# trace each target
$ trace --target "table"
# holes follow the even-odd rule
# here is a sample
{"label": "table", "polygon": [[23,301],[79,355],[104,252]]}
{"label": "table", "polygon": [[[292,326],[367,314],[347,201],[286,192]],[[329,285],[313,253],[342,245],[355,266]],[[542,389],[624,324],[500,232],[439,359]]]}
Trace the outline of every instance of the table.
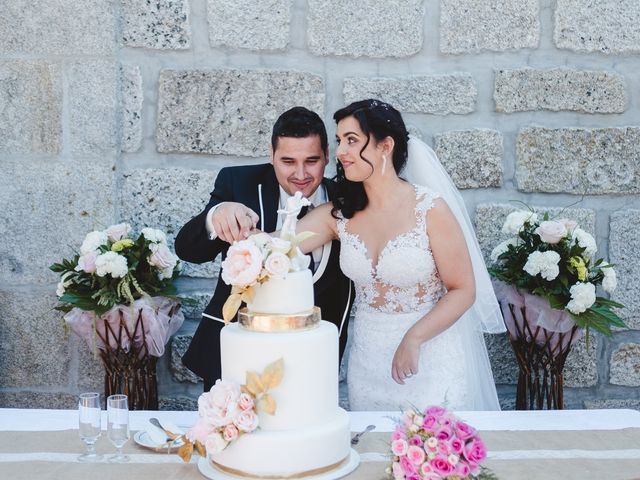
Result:
{"label": "table", "polygon": [[[469,412],[455,412],[463,419],[478,429],[487,444],[489,452],[486,464],[500,479],[563,479],[640,479],[640,412],[626,409],[596,410]],[[77,433],[77,412],[73,410],[0,409],[0,478],[23,479],[43,478],[60,479],[109,479],[113,478],[158,479],[202,479],[195,463],[196,457],[187,465],[176,456],[148,451],[131,441],[124,447],[132,462],[124,465],[79,463],[75,460],[84,447]],[[392,418],[400,416],[398,412],[350,412],[351,431],[360,431],[370,424],[376,425],[375,431],[364,436],[356,449],[361,455],[361,465],[348,479],[382,479],[388,462],[386,455],[389,433],[394,425]],[[191,425],[197,416],[197,412],[133,411],[130,415],[131,432],[143,429],[148,418],[154,416],[177,425]],[[95,446],[99,452],[108,455],[115,451],[104,434]],[[106,425],[106,412],[103,412],[103,429]]]}

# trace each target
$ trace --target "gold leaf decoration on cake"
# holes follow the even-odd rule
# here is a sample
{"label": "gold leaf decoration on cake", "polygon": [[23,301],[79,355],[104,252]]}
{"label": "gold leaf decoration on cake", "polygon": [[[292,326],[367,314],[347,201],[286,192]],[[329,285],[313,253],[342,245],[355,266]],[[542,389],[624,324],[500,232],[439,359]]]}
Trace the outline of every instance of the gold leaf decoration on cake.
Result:
{"label": "gold leaf decoration on cake", "polygon": [[277,387],[281,382],[283,377],[284,363],[283,359],[281,358],[276,361],[268,365],[265,369],[261,377],[262,384],[264,385],[265,389],[271,389]]}
{"label": "gold leaf decoration on cake", "polygon": [[223,306],[222,312],[225,323],[227,323],[234,318],[242,302],[242,298],[241,294],[237,293],[232,293],[225,302]]}
{"label": "gold leaf decoration on cake", "polygon": [[258,408],[271,415],[274,415],[276,411],[276,402],[270,394],[265,394],[260,397],[257,404]]}
{"label": "gold leaf decoration on cake", "polygon": [[206,457],[206,449],[205,447],[200,441],[196,440],[195,443],[195,448],[199,455],[203,457]]}
{"label": "gold leaf decoration on cake", "polygon": [[245,303],[249,303],[252,302],[255,296],[255,288],[250,286],[249,286],[242,292],[241,296],[241,300],[245,302]]}
{"label": "gold leaf decoration on cake", "polygon": [[[184,462],[189,462],[191,458],[193,451],[194,447],[193,443],[187,441],[178,449],[178,454]],[[200,445],[201,448],[198,449],[198,453],[204,457],[203,453],[200,452],[205,450],[201,444]],[[195,442],[198,443],[200,442]]]}
{"label": "gold leaf decoration on cake", "polygon": [[248,371],[246,374],[246,387],[251,394],[256,397],[264,392],[265,388],[262,382],[260,376],[256,372]]}

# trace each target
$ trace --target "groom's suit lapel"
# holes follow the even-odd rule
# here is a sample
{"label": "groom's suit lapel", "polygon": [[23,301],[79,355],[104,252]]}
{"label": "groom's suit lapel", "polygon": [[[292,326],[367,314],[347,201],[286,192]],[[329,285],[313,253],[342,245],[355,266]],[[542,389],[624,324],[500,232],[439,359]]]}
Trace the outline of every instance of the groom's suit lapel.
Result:
{"label": "groom's suit lapel", "polygon": [[261,202],[261,208],[263,211],[264,219],[261,218],[261,222],[259,228],[266,232],[272,232],[276,230],[277,220],[277,211],[279,207],[279,197],[280,193],[279,189],[279,185],[272,166],[270,165],[265,174],[262,182],[258,187],[258,192],[259,202]]}

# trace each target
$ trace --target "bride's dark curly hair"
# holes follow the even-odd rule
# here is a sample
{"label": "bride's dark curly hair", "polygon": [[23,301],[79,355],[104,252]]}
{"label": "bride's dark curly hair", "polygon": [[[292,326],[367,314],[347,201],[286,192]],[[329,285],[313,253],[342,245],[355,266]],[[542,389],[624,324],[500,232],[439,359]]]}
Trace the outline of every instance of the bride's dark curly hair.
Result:
{"label": "bride's dark curly hair", "polygon": [[[352,116],[357,120],[363,133],[368,137],[366,142],[360,152],[360,157],[371,166],[371,174],[374,168],[370,161],[361,154],[367,148],[372,136],[379,142],[389,136],[395,141],[392,161],[395,172],[399,175],[402,171],[407,161],[407,145],[409,135],[400,112],[387,103],[374,99],[368,99],[355,102],[335,112],[333,117],[337,125],[342,119]],[[347,179],[341,163],[337,162],[337,173],[335,178],[337,186],[337,194],[333,202],[332,216],[337,217],[338,210],[346,218],[352,218],[356,212],[364,209],[369,202],[362,182],[354,182]]]}

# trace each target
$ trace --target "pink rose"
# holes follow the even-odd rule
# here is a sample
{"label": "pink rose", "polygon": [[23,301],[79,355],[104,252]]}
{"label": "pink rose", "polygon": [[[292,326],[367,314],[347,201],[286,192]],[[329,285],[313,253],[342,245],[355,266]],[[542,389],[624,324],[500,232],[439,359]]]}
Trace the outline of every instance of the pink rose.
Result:
{"label": "pink rose", "polygon": [[236,440],[239,434],[238,429],[233,425],[227,425],[224,429],[222,433],[224,440],[228,442],[232,442],[232,441]]}
{"label": "pink rose", "polygon": [[442,480],[443,477],[442,477],[434,472],[433,473],[429,473],[425,476],[423,476],[423,480]]}
{"label": "pink rose", "polygon": [[437,457],[429,461],[430,465],[434,472],[443,477],[447,477],[453,472],[454,468],[447,460],[445,457],[438,455]]}
{"label": "pink rose", "polygon": [[426,462],[422,464],[420,468],[420,472],[423,477],[425,477],[430,474],[433,474],[433,471],[429,463],[430,462]]}
{"label": "pink rose", "polygon": [[458,455],[463,451],[464,446],[464,442],[457,438],[453,438],[450,443],[451,449],[452,452]]}
{"label": "pink rose", "polygon": [[459,462],[455,467],[455,475],[456,475],[461,478],[467,478],[471,473],[471,471],[468,465],[463,462]]}
{"label": "pink rose", "polygon": [[265,262],[265,268],[271,277],[272,276],[278,278],[284,278],[287,274],[291,266],[291,262],[287,255],[279,252],[272,252],[267,258]]}
{"label": "pink rose", "polygon": [[245,432],[251,432],[255,430],[258,426],[259,422],[259,418],[253,410],[244,410],[239,413],[236,417],[234,423],[240,431]]}
{"label": "pink rose", "polygon": [[399,478],[404,479],[405,477],[404,473],[399,462],[393,462],[392,465],[392,473],[394,477],[395,478]]}
{"label": "pink rose", "polygon": [[451,452],[449,443],[445,441],[443,441],[438,443],[438,452],[443,455],[448,457]]}
{"label": "pink rose", "polygon": [[402,456],[399,461],[403,472],[406,476],[412,475],[417,473],[417,471],[414,465],[406,456]]}
{"label": "pink rose", "polygon": [[169,269],[173,269],[177,262],[177,258],[169,249],[166,244],[159,243],[150,243],[149,248],[151,254],[148,258],[149,264],[156,267],[161,270]]}
{"label": "pink rose", "polygon": [[240,388],[238,384],[218,379],[210,391],[202,394],[198,400],[198,408],[200,416],[204,418],[215,427],[222,427],[231,423],[236,416],[238,399],[240,395]]}
{"label": "pink rose", "polygon": [[449,427],[442,427],[435,432],[435,435],[438,440],[449,440],[452,436],[453,433]]}
{"label": "pink rose", "polygon": [[568,234],[567,229],[564,223],[557,221],[542,221],[538,227],[534,232],[539,235],[542,241],[551,244],[556,244],[563,238]]}
{"label": "pink rose", "polygon": [[111,242],[115,242],[123,239],[127,237],[131,230],[130,224],[125,223],[121,223],[119,224],[113,225],[109,227],[105,231],[108,237]]}
{"label": "pink rose", "polygon": [[423,449],[417,446],[413,445],[408,447],[407,454],[407,458],[415,465],[419,466],[424,462],[425,458],[425,453]]}
{"label": "pink rose", "polygon": [[433,406],[426,409],[425,414],[428,415],[432,415],[437,418],[440,417],[446,413],[448,411],[444,408],[439,406]]}
{"label": "pink rose", "polygon": [[402,439],[400,439],[392,441],[391,446],[392,453],[397,456],[401,456],[406,455],[408,449],[408,445],[406,440]]}
{"label": "pink rose", "polygon": [[206,450],[208,454],[213,454],[221,452],[227,446],[228,442],[224,440],[221,434],[216,432],[211,434],[206,438],[205,445]]}
{"label": "pink rose", "polygon": [[262,263],[263,259],[262,254],[259,249],[252,241],[246,240],[242,240],[233,244],[228,250],[226,259],[222,263],[222,279],[226,284],[244,287],[251,285],[256,281],[262,269]]}
{"label": "pink rose", "polygon": [[576,221],[567,219],[561,219],[557,221],[560,222],[564,225],[566,229],[568,234],[572,234],[575,229],[577,228],[578,224]]}
{"label": "pink rose", "polygon": [[413,445],[417,446],[422,447],[424,442],[420,436],[421,435],[413,435],[409,440],[409,445]]}
{"label": "pink rose", "polygon": [[404,431],[402,427],[398,426],[394,432],[392,433],[391,438],[392,441],[402,439],[407,439],[407,435],[405,431]]}
{"label": "pink rose", "polygon": [[474,428],[462,421],[459,421],[455,427],[455,434],[459,439],[464,441],[472,437],[476,434],[476,430]]}
{"label": "pink rose", "polygon": [[432,415],[426,415],[424,419],[422,427],[429,433],[434,433],[436,427],[438,423],[438,421],[436,417]]}
{"label": "pink rose", "polygon": [[197,440],[198,441],[204,444],[208,436],[214,431],[214,427],[205,419],[201,417],[196,422],[187,432],[186,435],[189,440],[193,442]]}
{"label": "pink rose", "polygon": [[246,410],[253,409],[254,405],[254,403],[253,399],[249,394],[243,393],[239,397],[238,401],[238,405],[241,410]]}
{"label": "pink rose", "polygon": [[406,480],[422,480],[418,474],[416,473],[417,474],[413,474],[406,476]]}
{"label": "pink rose", "polygon": [[78,260],[78,264],[75,270],[82,270],[88,273],[96,273],[96,260],[98,256],[98,251],[92,251],[84,254],[80,256]]}
{"label": "pink rose", "polygon": [[465,445],[463,453],[468,462],[472,465],[479,465],[486,457],[486,448],[483,442],[480,438],[475,438]]}

